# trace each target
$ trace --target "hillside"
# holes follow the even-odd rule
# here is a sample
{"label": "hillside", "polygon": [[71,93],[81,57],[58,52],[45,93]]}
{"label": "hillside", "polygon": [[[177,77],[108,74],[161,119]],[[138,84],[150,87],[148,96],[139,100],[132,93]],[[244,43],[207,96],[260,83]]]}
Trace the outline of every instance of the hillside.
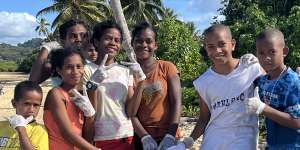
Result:
{"label": "hillside", "polygon": [[42,41],[42,39],[38,38],[34,38],[30,40],[23,43],[20,43],[16,46],[15,46],[8,44],[4,43],[0,44],[0,60],[6,60],[15,61],[23,59],[25,57],[33,51],[31,50],[33,50],[39,47]]}

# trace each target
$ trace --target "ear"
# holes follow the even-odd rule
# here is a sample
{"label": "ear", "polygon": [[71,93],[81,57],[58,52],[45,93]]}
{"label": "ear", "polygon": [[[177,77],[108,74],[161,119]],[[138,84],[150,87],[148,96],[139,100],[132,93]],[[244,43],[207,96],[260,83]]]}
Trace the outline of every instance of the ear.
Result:
{"label": "ear", "polygon": [[283,50],[283,57],[286,57],[287,56],[289,51],[288,47],[284,47]]}
{"label": "ear", "polygon": [[157,42],[155,42],[155,46],[153,50],[156,51],[158,47]]}
{"label": "ear", "polygon": [[16,102],[13,98],[11,101],[12,106],[15,108],[16,108]]}
{"label": "ear", "polygon": [[236,50],[235,49],[236,44],[236,40],[234,39],[231,40],[232,46],[232,51]]}
{"label": "ear", "polygon": [[61,76],[61,68],[60,70],[57,66],[56,68],[56,72]]}

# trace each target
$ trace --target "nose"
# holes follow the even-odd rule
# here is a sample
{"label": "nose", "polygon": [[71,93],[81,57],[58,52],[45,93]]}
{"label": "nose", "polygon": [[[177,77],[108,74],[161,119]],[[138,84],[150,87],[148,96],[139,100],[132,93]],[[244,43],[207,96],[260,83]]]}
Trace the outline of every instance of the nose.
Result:
{"label": "nose", "polygon": [[82,41],[82,38],[80,34],[75,34],[75,41],[78,42]]}

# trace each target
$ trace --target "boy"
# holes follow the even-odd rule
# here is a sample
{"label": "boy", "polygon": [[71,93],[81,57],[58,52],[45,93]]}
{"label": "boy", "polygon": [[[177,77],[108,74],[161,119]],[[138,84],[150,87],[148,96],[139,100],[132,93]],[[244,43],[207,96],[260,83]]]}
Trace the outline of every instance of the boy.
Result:
{"label": "boy", "polygon": [[[257,81],[259,89],[259,96],[258,96],[249,100],[246,106],[249,113],[256,114],[262,113],[266,118],[267,140],[268,150],[289,150],[300,149],[300,109],[300,80],[298,74],[284,64],[284,58],[288,53],[288,49],[285,45],[284,36],[281,31],[274,29],[267,29],[259,34],[256,40],[257,55],[261,65],[267,73],[265,76],[260,77]],[[260,97],[262,101],[258,98]]]}
{"label": "boy", "polygon": [[31,81],[24,81],[17,84],[15,88],[14,94],[14,98],[12,100],[12,105],[16,110],[16,114],[8,118],[8,121],[4,121],[0,122],[0,149],[8,149],[12,150],[25,149],[29,149],[48,150],[48,136],[47,132],[43,126],[37,123],[34,119],[37,115],[42,101],[42,91],[41,87],[37,84]]}
{"label": "boy", "polygon": [[95,63],[95,62],[97,59],[98,53],[94,46],[92,42],[90,41],[91,42],[87,42],[83,45],[83,49],[82,47],[81,52],[83,56],[85,59],[86,63]]}
{"label": "boy", "polygon": [[212,66],[203,74],[197,79],[193,83],[200,97],[200,115],[197,123],[191,135],[191,137],[195,140],[203,134],[203,140],[201,146],[201,150],[255,150],[257,145],[258,121],[257,115],[252,114],[247,114],[244,103],[248,98],[253,96],[253,88],[252,84],[255,79],[262,74],[262,70],[261,70],[257,60],[253,55],[249,54],[242,56],[240,60],[232,57],[232,53],[235,47],[235,41],[232,37],[229,27],[218,24],[212,26],[205,30],[204,35],[204,48],[209,58],[212,62]]}

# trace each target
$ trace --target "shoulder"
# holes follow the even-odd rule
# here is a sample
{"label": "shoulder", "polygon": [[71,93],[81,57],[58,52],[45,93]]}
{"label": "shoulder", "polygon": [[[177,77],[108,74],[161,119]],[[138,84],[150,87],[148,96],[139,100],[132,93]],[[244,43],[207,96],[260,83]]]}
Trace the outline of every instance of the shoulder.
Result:
{"label": "shoulder", "polygon": [[27,125],[30,127],[31,127],[33,132],[38,132],[43,134],[47,134],[47,131],[44,125],[40,124],[36,122],[34,122]]}
{"label": "shoulder", "polygon": [[289,85],[299,89],[300,87],[300,78],[299,74],[295,72],[290,68],[288,68],[286,75],[282,78],[284,78],[284,82]]}
{"label": "shoulder", "polygon": [[163,73],[164,74],[169,75],[178,74],[179,72],[176,67],[172,62],[168,61],[161,60],[157,60],[158,65],[158,69],[162,71]]}
{"label": "shoulder", "polygon": [[193,81],[193,83],[196,88],[200,85],[201,85],[205,86],[207,81],[209,81],[207,80],[213,77],[213,75],[210,68],[206,70],[206,71]]}
{"label": "shoulder", "polygon": [[159,65],[163,67],[170,68],[176,68],[175,64],[171,63],[173,62],[161,60],[157,60],[158,64]]}

